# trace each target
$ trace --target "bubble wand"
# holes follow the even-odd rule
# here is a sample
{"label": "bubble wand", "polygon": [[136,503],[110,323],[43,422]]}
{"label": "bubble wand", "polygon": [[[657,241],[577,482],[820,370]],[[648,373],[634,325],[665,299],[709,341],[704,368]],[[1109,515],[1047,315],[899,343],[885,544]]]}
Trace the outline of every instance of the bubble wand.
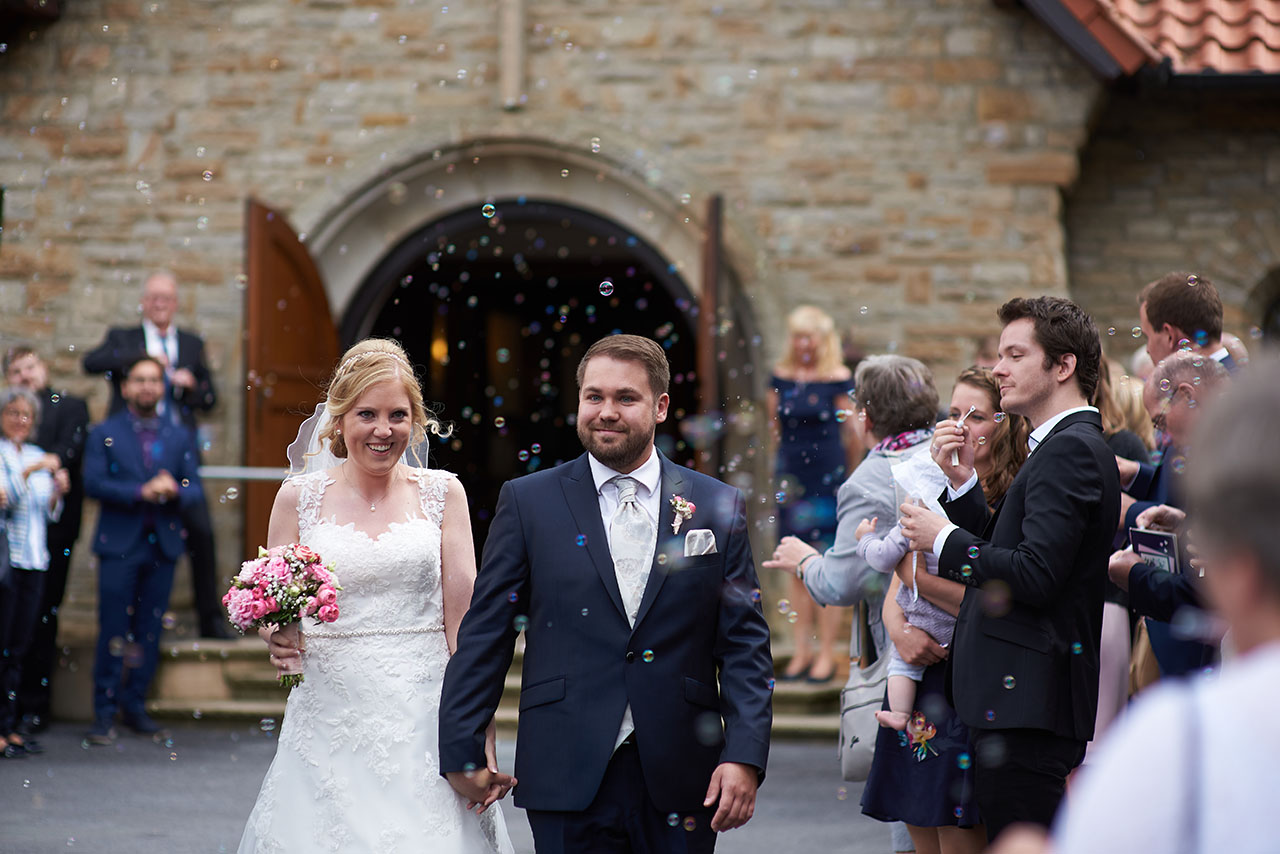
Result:
{"label": "bubble wand", "polygon": [[[957,428],[962,427],[964,422],[969,415],[973,413],[976,409],[976,405],[971,405],[968,411],[963,414],[959,419],[957,423]],[[952,451],[951,460],[951,464],[958,467],[959,463],[958,449]]]}

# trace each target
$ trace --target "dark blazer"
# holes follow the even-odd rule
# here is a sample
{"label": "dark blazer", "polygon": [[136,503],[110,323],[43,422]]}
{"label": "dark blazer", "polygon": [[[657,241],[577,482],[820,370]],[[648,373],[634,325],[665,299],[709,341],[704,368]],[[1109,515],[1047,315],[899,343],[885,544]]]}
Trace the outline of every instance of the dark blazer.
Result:
{"label": "dark blazer", "polygon": [[64,509],[58,521],[49,524],[49,542],[66,548],[77,539],[81,526],[84,489],[82,471],[83,456],[89,425],[89,415],[85,401],[81,398],[46,388],[37,393],[41,401],[41,412],[34,442],[46,452],[56,454],[69,473],[71,488],[64,498]]}
{"label": "dark blazer", "polygon": [[[527,623],[515,768],[517,805],[532,810],[583,811],[594,799],[613,751],[626,704],[631,703],[639,753],[649,794],[660,812],[699,809],[716,764],[735,761],[756,767],[763,778],[770,740],[772,664],[768,628],[759,603],[759,585],[748,540],[744,497],[739,490],[661,458],[661,514],[654,562],[633,631],[626,617],[586,454],[571,462],[505,483],[501,490],[469,611],[461,623],[457,647],[446,672],[440,710],[440,765],[442,774],[483,764],[483,733],[499,702],[520,624]],[[684,535],[699,528],[713,531],[718,553],[684,558]],[[673,536],[670,496],[681,495],[696,505],[695,513]]]}
{"label": "dark blazer", "polygon": [[1054,427],[1026,461],[993,515],[978,486],[943,506],[960,529],[948,536],[939,563],[940,574],[968,585],[958,618],[947,673],[948,692],[960,717],[968,726],[983,729],[1038,728],[1081,741],[1092,738],[1098,697],[1100,639],[1105,579],[1119,514],[1119,478],[1115,458],[1103,438],[1098,414],[1085,412],[1068,415]]}
{"label": "dark blazer", "polygon": [[[176,406],[182,421],[193,434],[196,428],[195,412],[210,410],[216,403],[216,393],[206,360],[203,340],[195,334],[178,329],[178,359],[171,367],[189,369],[196,377],[196,386],[189,391],[169,384],[168,388],[170,405]],[[146,355],[146,340],[142,326],[127,328],[111,328],[102,344],[84,356],[83,367],[89,374],[106,374],[112,383],[113,393],[109,412],[113,414],[126,408],[120,390],[126,369],[137,359]]]}
{"label": "dark blazer", "polygon": [[[94,552],[103,557],[123,558],[143,548],[147,536],[154,531],[161,553],[175,561],[185,550],[180,505],[200,500],[201,490],[196,453],[191,436],[184,430],[162,419],[158,419],[158,433],[150,466],[145,466],[141,443],[135,429],[135,417],[126,409],[109,417],[90,431],[85,450],[84,475],[86,493],[101,502],[98,526],[93,545]],[[141,500],[140,487],[163,469],[167,470],[180,485],[178,500],[163,504],[154,504]]]}

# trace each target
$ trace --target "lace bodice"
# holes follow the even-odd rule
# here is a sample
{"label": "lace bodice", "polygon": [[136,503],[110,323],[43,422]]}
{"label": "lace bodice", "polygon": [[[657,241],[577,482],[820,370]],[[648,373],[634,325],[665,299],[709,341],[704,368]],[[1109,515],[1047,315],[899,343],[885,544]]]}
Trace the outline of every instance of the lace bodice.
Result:
{"label": "lace bodice", "polygon": [[443,603],[441,585],[441,534],[445,499],[452,474],[438,470],[417,469],[410,476],[418,483],[419,507],[375,537],[356,529],[354,523],[338,524],[335,518],[321,516],[325,489],[335,481],[328,472],[316,472],[298,478],[298,516],[300,541],[317,551],[334,568],[342,589],[339,594],[340,618],[324,628],[308,623],[304,630],[309,637],[404,633],[443,630]]}

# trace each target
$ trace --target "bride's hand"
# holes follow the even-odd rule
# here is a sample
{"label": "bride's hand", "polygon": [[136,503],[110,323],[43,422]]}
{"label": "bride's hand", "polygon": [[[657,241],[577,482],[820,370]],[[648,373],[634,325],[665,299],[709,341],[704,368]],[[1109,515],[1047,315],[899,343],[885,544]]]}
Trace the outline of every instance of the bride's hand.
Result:
{"label": "bride's hand", "polygon": [[267,643],[271,662],[277,669],[279,675],[297,674],[302,672],[301,654],[304,652],[302,632],[298,623],[291,623],[283,627],[263,628],[259,629],[259,634]]}

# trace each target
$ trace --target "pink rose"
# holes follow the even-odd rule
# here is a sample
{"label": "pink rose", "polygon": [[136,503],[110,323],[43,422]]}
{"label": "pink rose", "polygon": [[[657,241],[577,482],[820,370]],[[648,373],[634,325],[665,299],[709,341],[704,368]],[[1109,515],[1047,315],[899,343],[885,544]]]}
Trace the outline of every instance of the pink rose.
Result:
{"label": "pink rose", "polygon": [[304,564],[310,564],[319,562],[319,556],[314,550],[307,546],[299,544],[294,547],[293,552],[296,558]]}
{"label": "pink rose", "polygon": [[250,604],[250,609],[253,619],[257,620],[262,618],[269,612],[265,602],[255,599]]}
{"label": "pink rose", "polygon": [[276,555],[269,562],[267,568],[270,574],[282,579],[287,578],[292,574],[284,558]]}
{"label": "pink rose", "polygon": [[317,602],[322,606],[330,606],[335,604],[337,599],[335,590],[330,586],[326,584],[321,586],[317,592],[316,597]]}
{"label": "pink rose", "polygon": [[242,564],[242,567],[236,579],[246,583],[254,583],[256,574],[258,569],[258,561],[247,561]]}
{"label": "pink rose", "polygon": [[319,563],[313,563],[306,568],[311,576],[321,583],[324,584],[331,582],[332,578],[329,572]]}
{"label": "pink rose", "polygon": [[277,600],[273,597],[267,596],[264,601],[270,612],[278,611],[279,607]]}
{"label": "pink rose", "polygon": [[321,621],[326,623],[330,623],[336,620],[339,615],[339,608],[335,605],[326,605],[319,608],[318,616]]}
{"label": "pink rose", "polygon": [[308,597],[304,606],[304,613],[307,615],[315,614],[318,609],[319,605],[315,597]]}

